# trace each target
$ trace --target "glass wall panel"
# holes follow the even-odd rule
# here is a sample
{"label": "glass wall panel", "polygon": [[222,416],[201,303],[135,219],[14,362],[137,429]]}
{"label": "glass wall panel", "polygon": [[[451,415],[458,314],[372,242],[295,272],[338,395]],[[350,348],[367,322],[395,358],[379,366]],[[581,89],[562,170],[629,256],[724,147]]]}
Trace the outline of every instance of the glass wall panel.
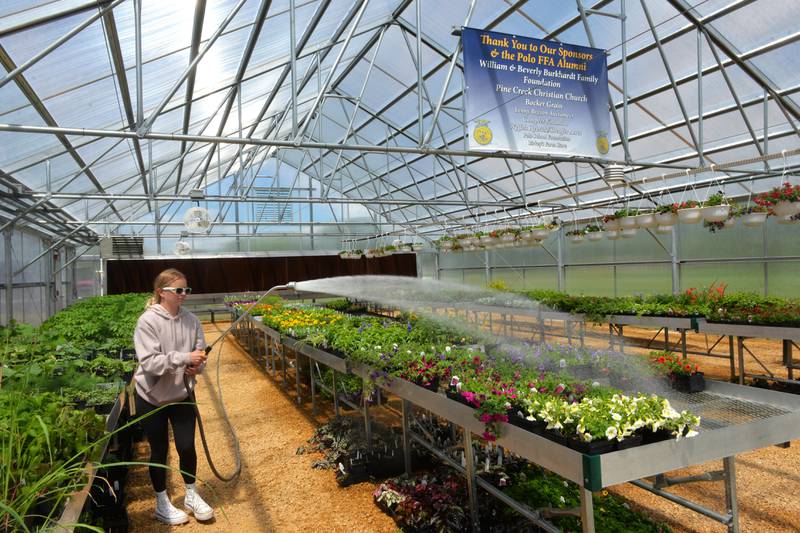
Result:
{"label": "glass wall panel", "polygon": [[617,292],[617,296],[635,295],[670,294],[672,291],[671,276],[671,264],[665,264],[663,265],[621,265],[616,267]]}
{"label": "glass wall panel", "polygon": [[80,258],[74,263],[75,267],[76,287],[77,299],[85,298],[100,295],[100,289],[99,278],[96,272],[99,270],[99,261],[96,259],[86,259]]}
{"label": "glass wall panel", "polygon": [[777,223],[775,217],[769,217],[767,221],[767,256],[800,256],[800,237],[798,237],[798,230],[800,230],[800,224],[796,223],[790,224],[783,224]]}
{"label": "glass wall panel", "polygon": [[463,281],[465,285],[469,285],[485,287],[487,283],[485,271],[484,269],[465,269],[463,272]]}
{"label": "glass wall panel", "polygon": [[463,283],[463,270],[444,270],[440,272],[440,279],[441,281],[457,283]]}
{"label": "glass wall panel", "polygon": [[712,234],[700,224],[678,224],[679,238],[679,258],[684,259],[749,257],[763,256],[763,246],[764,232],[763,228],[754,228],[746,227],[739,223],[735,227],[722,230]]}
{"label": "glass wall panel", "polygon": [[692,287],[697,288],[708,287],[712,284],[727,284],[727,292],[751,292],[763,295],[764,289],[764,263],[731,263],[722,265],[713,263],[706,263],[702,264],[681,264],[681,291]]}
{"label": "glass wall panel", "polygon": [[491,272],[491,281],[496,282],[501,281],[505,283],[507,287],[512,289],[525,288],[524,270],[517,268],[493,268]]}
{"label": "glass wall panel", "polygon": [[557,290],[558,282],[557,267],[542,267],[540,268],[528,268],[524,270],[524,287],[527,289],[536,289]]}
{"label": "glass wall panel", "polygon": [[436,279],[437,272],[436,271],[436,257],[434,253],[417,253],[417,259],[418,277],[429,279]]}
{"label": "glass wall panel", "polygon": [[767,281],[768,295],[786,298],[800,298],[800,284],[797,280],[797,273],[800,272],[800,260],[793,262],[780,262],[772,263],[767,265]]}
{"label": "glass wall panel", "polygon": [[609,266],[596,266],[584,267],[565,267],[566,292],[572,294],[580,295],[603,296],[614,296],[613,275],[613,267]]}

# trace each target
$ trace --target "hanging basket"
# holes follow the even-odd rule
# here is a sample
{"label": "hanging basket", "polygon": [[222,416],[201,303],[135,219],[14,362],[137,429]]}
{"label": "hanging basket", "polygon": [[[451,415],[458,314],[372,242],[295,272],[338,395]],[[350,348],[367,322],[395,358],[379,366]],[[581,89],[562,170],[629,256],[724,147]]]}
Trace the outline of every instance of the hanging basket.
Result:
{"label": "hanging basket", "polygon": [[623,238],[633,238],[636,234],[638,229],[634,228],[624,228],[620,230],[620,236]]}
{"label": "hanging basket", "polygon": [[604,231],[594,231],[596,232],[591,232],[587,234],[587,237],[589,241],[597,242],[603,239],[606,232]]}
{"label": "hanging basket", "polygon": [[637,220],[637,216],[627,216],[619,219],[619,226],[621,230],[630,229],[636,229],[638,226]]}
{"label": "hanging basket", "polygon": [[668,234],[672,233],[673,225],[658,225],[656,228],[656,233],[661,234]]}
{"label": "hanging basket", "polygon": [[608,230],[604,232],[606,237],[610,240],[616,240],[620,238],[620,234],[619,230],[614,229],[612,230]]}
{"label": "hanging basket", "polygon": [[703,219],[708,222],[723,222],[729,218],[730,214],[730,205],[718,205],[716,206],[709,206],[701,208],[701,215]]}
{"label": "hanging basket", "polygon": [[524,231],[519,234],[520,241],[521,240],[526,241],[534,239],[534,235],[532,231]]}
{"label": "hanging basket", "polygon": [[767,212],[754,212],[744,215],[741,217],[743,225],[749,227],[758,227],[764,224],[766,220],[767,216]]}
{"label": "hanging basket", "polygon": [[500,236],[500,238],[501,242],[508,243],[513,243],[516,239],[516,235],[513,233],[506,233]]}
{"label": "hanging basket", "polygon": [[572,235],[568,236],[569,241],[574,244],[578,244],[583,243],[584,240],[583,235]]}
{"label": "hanging basket", "polygon": [[676,214],[671,212],[665,213],[659,213],[655,215],[656,220],[658,226],[663,227],[667,227],[675,225],[677,222],[677,218]]}
{"label": "hanging basket", "polygon": [[541,240],[547,238],[549,234],[549,230],[543,229],[534,229],[533,231],[532,229],[533,238]]}
{"label": "hanging basket", "polygon": [[439,247],[444,250],[449,250],[453,249],[454,245],[454,242],[450,240],[439,241]]}
{"label": "hanging basket", "polygon": [[681,209],[677,212],[678,219],[681,223],[688,224],[694,224],[700,222],[702,219],[702,213],[701,208],[697,207]]}
{"label": "hanging basket", "polygon": [[780,200],[771,208],[776,217],[788,217],[800,213],[800,202],[792,202],[784,200]]}
{"label": "hanging basket", "polygon": [[655,228],[658,224],[655,214],[651,213],[647,214],[641,214],[636,216],[636,221],[637,225],[641,228]]}

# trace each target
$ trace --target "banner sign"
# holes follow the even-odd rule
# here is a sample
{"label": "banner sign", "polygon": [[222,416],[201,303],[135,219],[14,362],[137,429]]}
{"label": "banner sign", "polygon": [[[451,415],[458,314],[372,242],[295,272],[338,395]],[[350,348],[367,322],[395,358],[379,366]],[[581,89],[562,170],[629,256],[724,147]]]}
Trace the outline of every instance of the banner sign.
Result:
{"label": "banner sign", "polygon": [[462,33],[464,73],[466,90],[465,100],[470,150],[497,151],[601,157],[609,152],[609,100],[606,56],[604,50],[463,27]]}

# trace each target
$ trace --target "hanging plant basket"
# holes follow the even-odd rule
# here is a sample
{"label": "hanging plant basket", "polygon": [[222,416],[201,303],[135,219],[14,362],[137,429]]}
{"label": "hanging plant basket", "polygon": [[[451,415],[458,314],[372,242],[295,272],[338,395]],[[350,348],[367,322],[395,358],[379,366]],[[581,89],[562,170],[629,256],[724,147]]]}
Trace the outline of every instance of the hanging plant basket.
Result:
{"label": "hanging plant basket", "polygon": [[620,238],[620,231],[615,229],[613,230],[607,230],[604,232],[606,236],[609,240],[616,240]]}
{"label": "hanging plant basket", "polygon": [[703,219],[708,222],[723,222],[729,218],[731,209],[729,205],[718,205],[714,206],[709,206],[701,208],[701,215]]}
{"label": "hanging plant basket", "polygon": [[771,208],[774,213],[776,217],[788,217],[800,213],[800,202],[793,202],[785,200],[781,200],[774,204]]}
{"label": "hanging plant basket", "polygon": [[644,214],[636,215],[636,221],[637,225],[641,228],[655,228],[658,224],[655,214],[651,213]]}
{"label": "hanging plant basket", "polygon": [[673,225],[658,225],[656,228],[656,233],[661,234],[668,234],[672,233]]}
{"label": "hanging plant basket", "polygon": [[533,238],[541,240],[547,238],[550,232],[549,230],[543,229],[534,229],[533,231],[532,229]]}
{"label": "hanging plant basket", "polygon": [[678,209],[677,215],[679,222],[686,224],[692,224],[699,223],[702,219],[702,213],[701,208],[697,207],[690,207],[692,208]]}
{"label": "hanging plant basket", "polygon": [[655,215],[656,220],[658,226],[663,227],[667,227],[675,225],[677,222],[677,214],[670,212],[665,213],[659,213]]}
{"label": "hanging plant basket", "polygon": [[583,243],[584,240],[583,235],[572,235],[568,236],[569,241],[574,244],[578,244]]}
{"label": "hanging plant basket", "polygon": [[619,226],[621,230],[630,229],[635,229],[638,227],[637,216],[626,216],[619,219]]}
{"label": "hanging plant basket", "polygon": [[624,228],[620,230],[620,236],[623,238],[633,238],[636,234],[638,229],[634,228]]}
{"label": "hanging plant basket", "polygon": [[533,231],[521,231],[519,235],[520,240],[526,241],[534,239],[534,236]]}
{"label": "hanging plant basket", "polygon": [[766,220],[768,214],[765,212],[754,212],[746,214],[741,217],[743,225],[749,227],[758,227],[764,224]]}
{"label": "hanging plant basket", "polygon": [[494,244],[497,240],[495,238],[488,235],[484,235],[479,238],[479,240],[480,244],[486,246]]}
{"label": "hanging plant basket", "polygon": [[516,235],[513,233],[505,233],[500,236],[500,238],[501,242],[508,243],[512,243],[516,241]]}
{"label": "hanging plant basket", "polygon": [[587,233],[587,237],[589,241],[597,242],[603,239],[606,232],[601,230],[602,231],[598,231],[592,232]]}

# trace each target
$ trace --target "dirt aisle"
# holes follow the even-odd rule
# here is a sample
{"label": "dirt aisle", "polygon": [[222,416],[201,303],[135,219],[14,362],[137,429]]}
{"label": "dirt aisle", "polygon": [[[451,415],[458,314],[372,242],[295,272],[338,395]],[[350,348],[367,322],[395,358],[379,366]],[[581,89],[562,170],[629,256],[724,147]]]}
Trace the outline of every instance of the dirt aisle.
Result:
{"label": "dirt aisle", "polygon": [[[311,469],[315,455],[296,455],[295,452],[324,420],[312,420],[310,410],[302,410],[274,384],[234,342],[224,342],[220,373],[223,398],[230,418],[239,436],[243,466],[242,476],[236,484],[225,484],[214,477],[203,455],[199,432],[196,439],[198,454],[198,477],[210,484],[201,490],[217,511],[217,519],[204,525],[191,518],[188,524],[176,527],[181,531],[302,532],[315,531],[338,532],[395,532],[394,522],[372,503],[373,484],[364,483],[345,488],[338,487],[332,472]],[[232,473],[234,465],[232,450],[218,402],[216,387],[216,360],[212,358],[197,387],[197,397],[214,461],[222,474]],[[158,523],[153,516],[154,498],[146,467],[137,467],[131,471],[127,493],[131,532],[169,531],[171,527]],[[168,491],[174,504],[182,508],[184,483],[176,470],[168,474]],[[219,334],[218,324],[205,325],[207,339],[212,342]],[[139,444],[137,459],[147,461],[149,450],[146,445]],[[170,465],[177,470],[177,455],[171,444]]]}

